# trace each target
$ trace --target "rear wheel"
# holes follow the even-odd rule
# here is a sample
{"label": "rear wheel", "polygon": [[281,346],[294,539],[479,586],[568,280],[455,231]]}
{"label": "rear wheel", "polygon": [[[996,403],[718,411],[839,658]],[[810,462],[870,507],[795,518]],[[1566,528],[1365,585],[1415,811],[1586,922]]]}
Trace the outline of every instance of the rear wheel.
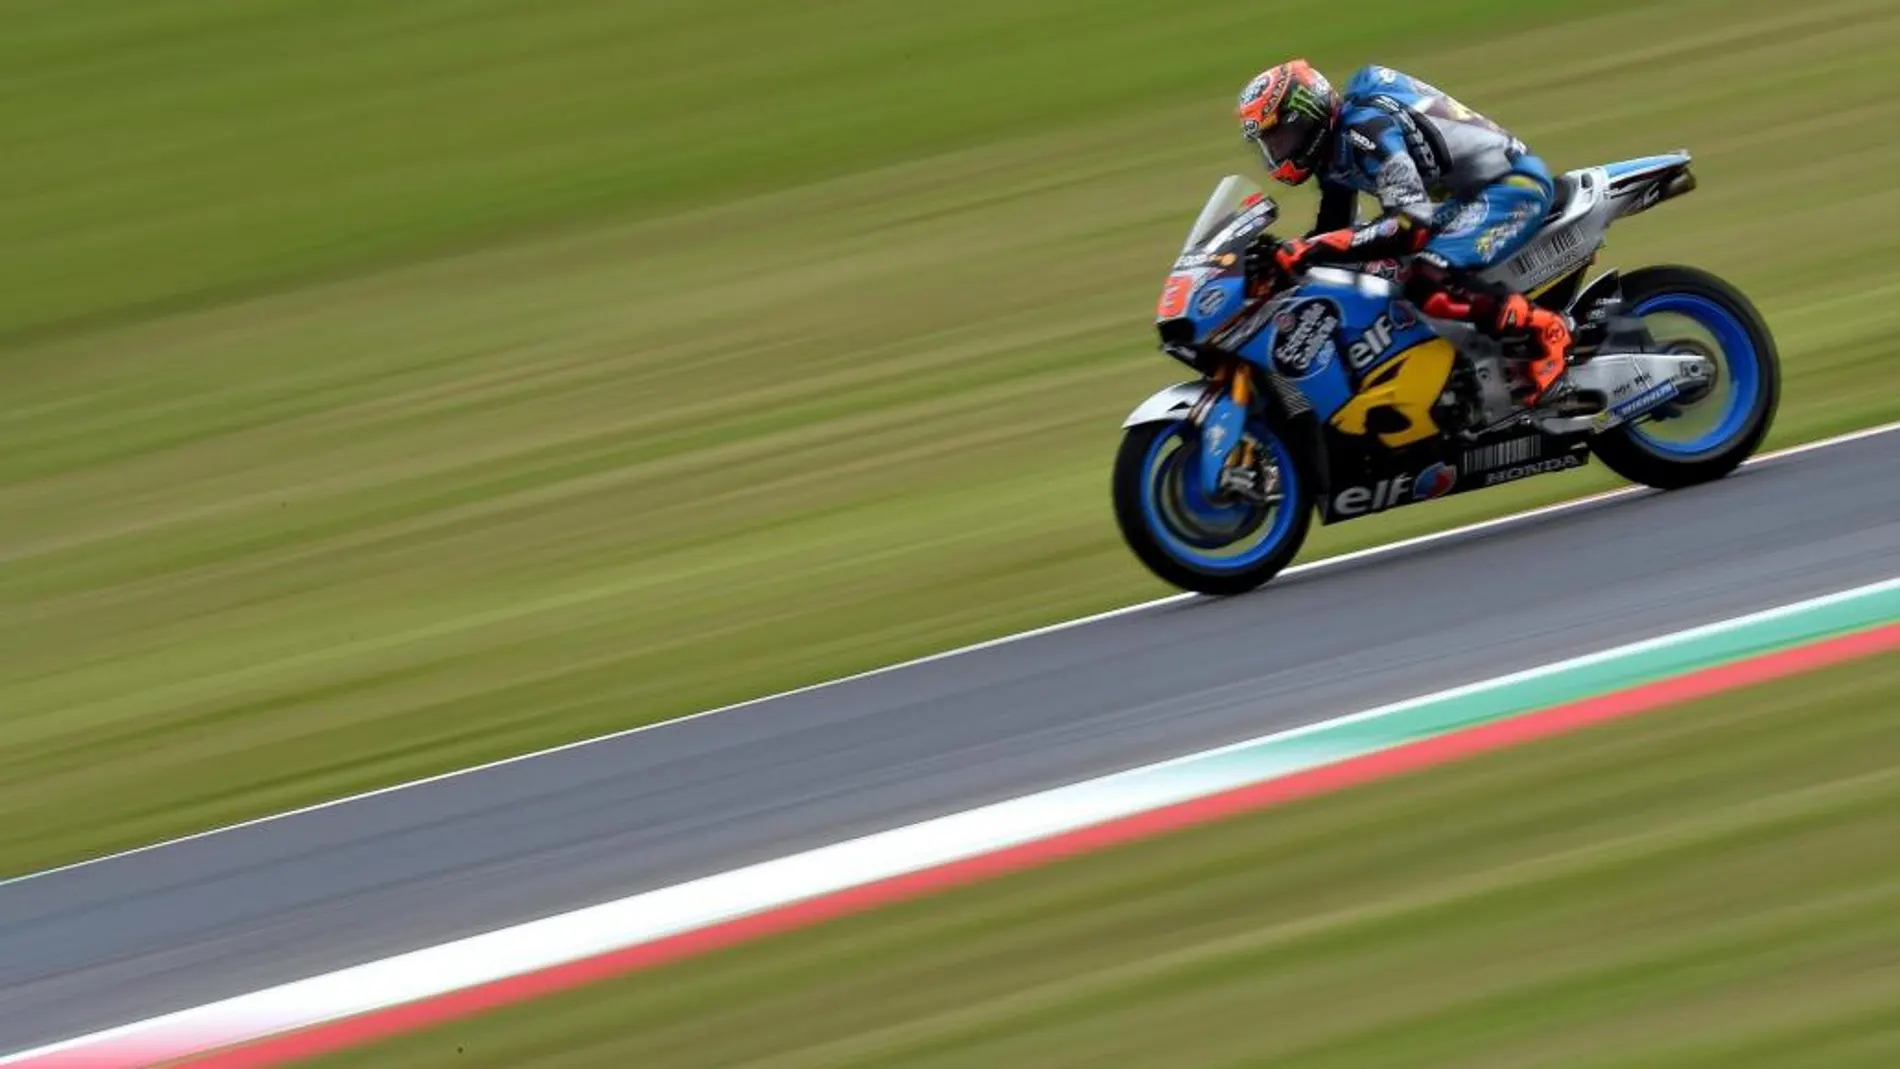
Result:
{"label": "rear wheel", "polygon": [[1662,352],[1695,353],[1715,365],[1714,381],[1707,391],[1690,402],[1665,405],[1661,410],[1596,436],[1591,449],[1614,473],[1635,482],[1663,489],[1676,489],[1721,478],[1736,468],[1758,448],[1770,427],[1778,405],[1780,382],[1778,352],[1767,325],[1747,297],[1719,277],[1695,268],[1672,266],[1639,269],[1623,277],[1624,315],[1640,318]]}
{"label": "rear wheel", "polygon": [[1306,537],[1313,507],[1312,492],[1282,437],[1258,417],[1247,423],[1245,436],[1254,442],[1269,500],[1257,501],[1231,494],[1209,499],[1188,476],[1196,430],[1185,421],[1142,424],[1126,430],[1113,469],[1113,496],[1118,524],[1131,551],[1158,577],[1184,589],[1212,595],[1237,595],[1266,583],[1292,560]]}

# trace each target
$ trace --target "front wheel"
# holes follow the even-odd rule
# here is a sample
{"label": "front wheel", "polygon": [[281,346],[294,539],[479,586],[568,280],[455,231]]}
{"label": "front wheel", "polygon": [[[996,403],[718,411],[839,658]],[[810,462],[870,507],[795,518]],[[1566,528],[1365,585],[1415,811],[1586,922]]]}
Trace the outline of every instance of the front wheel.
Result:
{"label": "front wheel", "polygon": [[1607,467],[1627,480],[1662,489],[1676,489],[1721,478],[1736,468],[1758,448],[1772,424],[1780,393],[1779,355],[1767,324],[1742,292],[1718,277],[1695,268],[1670,266],[1638,269],[1623,278],[1624,307],[1621,313],[1641,319],[1662,352],[1697,354],[1714,362],[1715,380],[1708,391],[1688,403],[1668,405],[1655,414],[1605,432],[1593,441],[1592,450]]}
{"label": "front wheel", "polygon": [[1253,441],[1268,500],[1251,500],[1237,495],[1208,498],[1190,476],[1195,429],[1184,421],[1141,424],[1126,430],[1114,464],[1113,495],[1119,528],[1133,553],[1159,578],[1184,589],[1211,595],[1241,594],[1267,582],[1292,560],[1306,537],[1313,508],[1312,492],[1282,437],[1257,417],[1248,421],[1244,434]]}

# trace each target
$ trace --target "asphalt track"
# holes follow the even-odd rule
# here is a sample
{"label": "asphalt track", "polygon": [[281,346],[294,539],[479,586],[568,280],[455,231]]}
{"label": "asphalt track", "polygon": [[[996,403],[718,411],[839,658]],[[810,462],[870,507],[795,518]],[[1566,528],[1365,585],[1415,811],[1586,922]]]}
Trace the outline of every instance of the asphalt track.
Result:
{"label": "asphalt track", "polygon": [[1900,433],[1886,433],[1754,465],[1717,484],[1671,494],[1639,494],[1290,576],[1243,599],[1183,600],[449,778],[0,885],[0,1052],[11,1051],[1054,785],[1900,574]]}

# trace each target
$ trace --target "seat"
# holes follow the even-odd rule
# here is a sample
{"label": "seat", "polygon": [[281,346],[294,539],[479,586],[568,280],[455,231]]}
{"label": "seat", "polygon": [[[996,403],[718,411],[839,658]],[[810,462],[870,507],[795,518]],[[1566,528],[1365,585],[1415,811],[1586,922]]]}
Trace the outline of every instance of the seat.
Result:
{"label": "seat", "polygon": [[1553,194],[1550,206],[1542,224],[1547,225],[1557,219],[1567,208],[1581,186],[1580,178],[1568,173],[1555,176],[1553,183]]}

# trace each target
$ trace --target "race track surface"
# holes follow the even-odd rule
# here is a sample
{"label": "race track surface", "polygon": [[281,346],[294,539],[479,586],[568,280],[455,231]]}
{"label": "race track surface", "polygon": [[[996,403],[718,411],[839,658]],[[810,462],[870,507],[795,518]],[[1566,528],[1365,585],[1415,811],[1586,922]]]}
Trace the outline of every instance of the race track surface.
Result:
{"label": "race track surface", "polygon": [[252,826],[0,886],[0,1052],[5,1052],[1057,784],[1900,574],[1900,432],[1751,466],[1720,483],[1671,495],[1645,494],[1288,577],[1243,599],[1188,600]]}

